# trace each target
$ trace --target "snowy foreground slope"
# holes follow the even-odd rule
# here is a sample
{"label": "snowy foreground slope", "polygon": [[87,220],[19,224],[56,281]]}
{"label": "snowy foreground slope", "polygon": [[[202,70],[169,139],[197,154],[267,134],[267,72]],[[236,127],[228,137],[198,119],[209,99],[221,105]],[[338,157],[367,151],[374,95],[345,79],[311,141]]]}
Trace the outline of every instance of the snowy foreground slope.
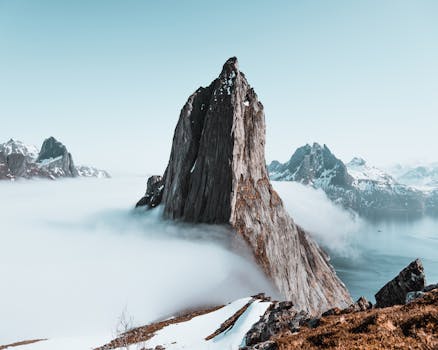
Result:
{"label": "snowy foreground slope", "polygon": [[[97,349],[101,350],[110,349],[124,350],[129,349],[160,349],[160,346],[168,350],[188,349],[193,350],[236,350],[245,345],[244,337],[254,324],[259,321],[271,304],[271,302],[256,299],[249,297],[237,300],[227,305],[210,312],[185,320],[180,321],[176,318],[171,318],[165,321],[165,326],[152,332],[150,339],[137,341],[130,334],[135,334],[136,330],[128,331],[126,339],[122,336],[114,341],[98,348],[96,348],[109,340],[105,337],[90,337],[64,338],[44,340],[30,344],[4,348],[8,349],[33,350],[80,350]],[[229,327],[220,328],[229,321]]]}

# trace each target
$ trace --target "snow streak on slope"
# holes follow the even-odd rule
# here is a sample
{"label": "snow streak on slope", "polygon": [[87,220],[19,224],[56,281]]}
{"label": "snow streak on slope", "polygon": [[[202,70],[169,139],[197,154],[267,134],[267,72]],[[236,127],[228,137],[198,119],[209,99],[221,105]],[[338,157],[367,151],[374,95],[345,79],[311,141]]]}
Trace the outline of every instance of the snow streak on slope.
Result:
{"label": "snow streak on slope", "polygon": [[[217,330],[221,324],[246,305],[252,298],[242,298],[227,305],[220,309],[210,313],[195,317],[188,321],[170,325],[158,331],[154,337],[140,345],[146,348],[154,348],[159,345],[163,346],[166,350],[178,350],[182,349],[199,350],[238,350],[243,344],[244,337],[254,323],[256,323],[265,312],[271,303],[258,300],[254,301],[238,319],[236,323],[229,329],[210,340],[205,339]],[[119,350],[123,350],[125,348],[119,348]]]}

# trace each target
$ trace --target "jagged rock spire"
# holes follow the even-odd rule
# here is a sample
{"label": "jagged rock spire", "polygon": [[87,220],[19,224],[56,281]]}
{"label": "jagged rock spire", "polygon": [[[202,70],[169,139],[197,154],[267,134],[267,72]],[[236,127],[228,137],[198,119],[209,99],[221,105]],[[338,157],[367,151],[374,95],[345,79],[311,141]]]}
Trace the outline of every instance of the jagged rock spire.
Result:
{"label": "jagged rock spire", "polygon": [[[345,287],[336,275],[325,254],[307,233],[294,224],[284,208],[281,199],[271,186],[265,164],[265,123],[263,107],[256,94],[238,68],[238,60],[234,57],[227,60],[219,76],[206,88],[200,88],[190,96],[182,110],[175,131],[170,158],[163,179],[164,187],[162,201],[166,218],[195,222],[230,224],[236,232],[246,240],[251,248],[257,261],[281,293],[299,308],[317,314],[335,306],[344,307],[351,303],[351,299]],[[141,199],[142,204],[150,206],[147,199]]]}

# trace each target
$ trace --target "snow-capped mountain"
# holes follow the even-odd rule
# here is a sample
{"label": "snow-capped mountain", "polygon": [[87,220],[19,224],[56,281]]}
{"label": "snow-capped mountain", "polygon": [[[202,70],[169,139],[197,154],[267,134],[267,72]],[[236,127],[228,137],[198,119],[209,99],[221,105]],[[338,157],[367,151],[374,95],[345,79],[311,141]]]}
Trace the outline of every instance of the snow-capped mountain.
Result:
{"label": "snow-capped mountain", "polygon": [[86,177],[109,177],[109,174],[105,171],[91,167],[81,166],[75,167],[72,156],[64,145],[53,137],[50,137],[43,142],[40,152],[35,146],[27,145],[20,141],[12,139],[0,145],[0,179],[8,179],[13,180],[19,178],[28,178],[37,177],[54,179],[61,177],[75,177],[79,176]]}
{"label": "snow-capped mountain", "polygon": [[30,145],[24,144],[24,143],[18,140],[14,140],[12,137],[10,140],[4,143],[0,144],[0,153],[2,153],[6,156],[11,155],[9,154],[16,153],[21,154],[26,157],[27,161],[33,161],[38,157],[39,151],[36,146]]}
{"label": "snow-capped mountain", "polygon": [[386,214],[423,213],[426,209],[428,196],[421,191],[403,184],[387,173],[375,167],[369,165],[362,158],[355,158],[346,165],[332,153],[326,145],[322,146],[315,142],[312,146],[306,145],[297,149],[289,161],[283,164],[273,161],[268,167],[271,179],[279,181],[296,181],[317,188],[322,188],[330,199],[346,208],[351,209],[361,214],[370,216]]}
{"label": "snow-capped mountain", "polygon": [[436,164],[431,164],[419,166],[410,169],[397,178],[401,182],[413,187],[424,190],[431,190],[438,189],[438,164],[434,163]]}

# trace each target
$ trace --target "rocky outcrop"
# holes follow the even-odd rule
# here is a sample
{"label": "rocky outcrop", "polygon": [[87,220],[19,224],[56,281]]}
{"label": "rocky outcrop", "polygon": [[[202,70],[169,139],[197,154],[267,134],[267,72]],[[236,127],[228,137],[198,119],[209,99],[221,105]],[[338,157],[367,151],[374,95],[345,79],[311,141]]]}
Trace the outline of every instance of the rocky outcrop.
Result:
{"label": "rocky outcrop", "polygon": [[20,178],[31,178],[36,177],[52,179],[63,177],[74,177],[78,176],[85,177],[110,177],[106,171],[95,169],[97,168],[83,166],[75,167],[72,156],[64,145],[52,136],[44,141],[40,153],[36,147],[27,145],[17,140],[12,139],[0,145],[0,179],[5,179],[14,180]]}
{"label": "rocky outcrop", "polygon": [[346,308],[345,309],[335,308],[329,310],[323,313],[322,316],[327,316],[345,314],[356,312],[365,311],[370,309],[373,308],[373,304],[364,297],[362,295],[357,301]]}
{"label": "rocky outcrop", "polygon": [[142,207],[153,208],[161,203],[164,186],[163,179],[161,176],[151,176],[147,182],[147,189],[144,197],[143,197],[137,202],[136,207]]}
{"label": "rocky outcrop", "polygon": [[251,347],[259,345],[257,344],[268,342],[274,337],[288,332],[293,333],[299,331],[300,327],[309,319],[309,315],[302,311],[300,312],[295,309],[293,303],[285,301],[279,302],[277,301],[272,303],[269,308],[257,323],[256,322],[246,335],[245,340],[246,346]]}
{"label": "rocky outcrop", "polygon": [[406,297],[409,292],[422,291],[425,287],[425,277],[423,265],[419,259],[416,259],[400,272],[397,277],[390,281],[383,287],[379,290],[375,296],[376,300],[376,307],[387,307],[395,305],[404,304],[406,301]]}
{"label": "rocky outcrop", "polygon": [[[230,58],[225,64],[219,77],[206,88],[199,88],[188,100],[182,110],[175,131],[169,162],[163,177],[164,186],[162,201],[165,218],[197,223],[210,223],[231,225],[235,232],[246,240],[259,264],[285,298],[293,302],[295,307],[316,314],[336,306],[344,307],[351,303],[350,295],[330,264],[327,256],[310,236],[296,225],[286,211],[280,198],[271,186],[265,164],[265,124],[263,107],[255,92],[249,85],[244,74],[238,70],[237,58]],[[149,205],[145,199],[142,204]]]}
{"label": "rocky outcrop", "polygon": [[78,174],[73,162],[72,156],[64,145],[53,137],[50,137],[44,141],[42,145],[41,150],[36,161],[37,163],[42,164],[49,168],[54,169],[57,176],[62,176],[73,177],[78,175]]}

